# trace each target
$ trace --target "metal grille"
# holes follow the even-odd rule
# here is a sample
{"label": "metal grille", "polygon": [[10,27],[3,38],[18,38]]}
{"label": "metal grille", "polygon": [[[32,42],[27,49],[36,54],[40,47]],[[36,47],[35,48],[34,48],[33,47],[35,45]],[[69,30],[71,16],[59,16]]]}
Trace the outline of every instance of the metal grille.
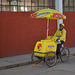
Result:
{"label": "metal grille", "polygon": [[11,11],[16,12],[22,12],[35,11],[46,8],[53,8],[54,10],[55,6],[55,2],[54,4],[55,0],[0,0],[0,11],[9,11],[13,12]]}
{"label": "metal grille", "polygon": [[63,5],[64,11],[75,11],[75,0],[63,0]]}
{"label": "metal grille", "polygon": [[[17,12],[22,12],[35,11],[42,9],[49,8],[55,9],[55,0],[0,0],[0,11],[4,12],[3,11]],[[75,0],[63,0],[63,5],[64,11],[75,11]]]}

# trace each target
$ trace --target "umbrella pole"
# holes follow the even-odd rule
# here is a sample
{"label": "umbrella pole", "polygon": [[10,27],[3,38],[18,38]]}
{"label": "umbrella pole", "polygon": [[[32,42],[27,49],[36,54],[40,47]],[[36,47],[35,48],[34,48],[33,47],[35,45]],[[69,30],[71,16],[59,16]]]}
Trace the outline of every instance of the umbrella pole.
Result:
{"label": "umbrella pole", "polygon": [[47,37],[48,37],[49,25],[49,19],[47,19]]}

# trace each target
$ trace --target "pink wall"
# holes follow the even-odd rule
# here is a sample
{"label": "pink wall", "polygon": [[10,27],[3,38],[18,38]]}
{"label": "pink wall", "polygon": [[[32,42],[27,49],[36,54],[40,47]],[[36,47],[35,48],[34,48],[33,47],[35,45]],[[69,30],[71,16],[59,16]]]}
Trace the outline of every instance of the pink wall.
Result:
{"label": "pink wall", "polygon": [[[37,41],[45,38],[46,36],[46,30],[47,20],[45,19],[34,19],[30,18],[30,16],[31,12],[0,12],[0,57],[14,56],[16,55],[23,54],[27,54],[32,52]],[[65,46],[70,47],[74,47],[75,45],[75,29],[74,31],[75,25],[74,26],[75,22],[74,20],[75,14],[75,12],[64,12],[64,14],[68,17],[66,18],[68,19],[64,20],[65,26],[66,31],[67,29],[67,41],[65,45]],[[50,28],[49,35],[54,35],[55,32],[57,27],[56,26],[57,23],[56,20],[50,20]]]}

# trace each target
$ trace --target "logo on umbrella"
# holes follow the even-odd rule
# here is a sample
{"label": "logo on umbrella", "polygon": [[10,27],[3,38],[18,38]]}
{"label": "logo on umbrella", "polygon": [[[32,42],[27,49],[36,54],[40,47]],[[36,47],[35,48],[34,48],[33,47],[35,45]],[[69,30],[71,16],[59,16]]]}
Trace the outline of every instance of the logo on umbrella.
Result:
{"label": "logo on umbrella", "polygon": [[39,17],[43,17],[48,15],[49,13],[50,15],[50,12],[46,12],[44,13],[40,13],[36,15]]}

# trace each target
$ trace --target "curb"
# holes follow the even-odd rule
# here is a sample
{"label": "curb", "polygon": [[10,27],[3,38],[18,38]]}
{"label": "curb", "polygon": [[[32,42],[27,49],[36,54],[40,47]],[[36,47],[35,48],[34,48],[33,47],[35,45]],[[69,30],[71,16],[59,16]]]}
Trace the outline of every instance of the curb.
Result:
{"label": "curb", "polygon": [[68,55],[71,57],[71,56],[75,56],[75,53],[73,54]]}
{"label": "curb", "polygon": [[15,64],[4,66],[0,67],[0,71],[1,70],[12,68],[22,66],[28,65],[33,63],[31,61],[27,61],[29,62],[26,62]]}
{"label": "curb", "polygon": [[[0,70],[3,70],[16,67],[28,65],[33,64],[32,61],[27,61],[29,62],[26,62],[15,64],[4,66],[0,67]],[[72,56],[75,56],[75,52],[74,54],[70,54],[70,58]]]}

